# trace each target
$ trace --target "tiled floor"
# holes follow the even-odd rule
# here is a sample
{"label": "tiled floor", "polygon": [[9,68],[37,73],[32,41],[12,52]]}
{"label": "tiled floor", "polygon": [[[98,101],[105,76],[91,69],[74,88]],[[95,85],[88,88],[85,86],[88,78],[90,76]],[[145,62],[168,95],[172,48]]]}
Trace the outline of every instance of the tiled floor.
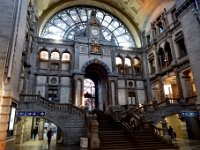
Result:
{"label": "tiled floor", "polygon": [[[12,149],[8,149],[11,150],[81,150],[81,149],[78,145],[74,146],[70,146],[58,144],[56,146],[55,140],[52,141],[50,148],[48,148],[46,140],[42,141],[36,140],[32,140],[20,145],[14,145],[16,146]],[[173,142],[178,145],[179,145],[179,150],[200,150],[200,140],[195,140],[181,139],[177,139],[177,140]]]}
{"label": "tiled floor", "polygon": [[179,146],[179,150],[200,150],[200,140],[196,140],[182,139],[178,139],[175,141],[173,142]]}

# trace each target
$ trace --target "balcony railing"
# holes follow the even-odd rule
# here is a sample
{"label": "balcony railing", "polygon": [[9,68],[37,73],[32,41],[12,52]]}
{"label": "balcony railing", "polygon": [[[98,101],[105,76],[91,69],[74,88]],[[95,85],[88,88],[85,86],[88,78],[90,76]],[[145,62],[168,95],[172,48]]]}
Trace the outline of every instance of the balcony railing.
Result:
{"label": "balcony railing", "polygon": [[58,104],[53,102],[46,99],[40,95],[23,94],[20,94],[20,103],[23,104],[34,104],[41,105],[46,108],[50,110],[69,111],[68,112],[77,114],[85,117],[85,111],[71,104]]}

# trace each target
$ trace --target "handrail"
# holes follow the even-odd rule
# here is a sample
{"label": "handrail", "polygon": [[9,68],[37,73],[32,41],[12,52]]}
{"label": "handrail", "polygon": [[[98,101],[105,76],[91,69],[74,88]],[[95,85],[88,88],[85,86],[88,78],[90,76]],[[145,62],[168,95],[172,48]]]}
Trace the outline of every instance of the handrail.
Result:
{"label": "handrail", "polygon": [[120,123],[121,122],[119,118],[118,118],[116,114],[110,106],[109,110],[110,108],[110,114],[112,118],[113,118],[116,123]]}
{"label": "handrail", "polygon": [[53,110],[65,111],[69,111],[75,113],[79,115],[81,115],[85,116],[85,111],[77,107],[72,104],[57,104],[53,102],[48,100],[40,95],[24,94],[20,94],[20,103],[30,104],[31,103],[36,103],[41,104],[47,108]]}
{"label": "handrail", "polygon": [[197,96],[189,96],[191,97],[187,97],[183,99],[183,100],[182,102],[180,98],[164,98],[166,99],[158,103],[156,102],[158,101],[151,101],[154,103],[150,104],[142,104],[141,106],[137,105],[132,106],[134,107],[129,107],[128,110],[123,112],[124,113],[128,112],[133,113],[139,114],[138,115],[143,113],[155,111],[160,108],[163,107],[171,105],[178,105],[176,104],[184,106],[192,105],[195,105],[196,100]]}
{"label": "handrail", "polygon": [[151,124],[151,126],[153,130],[153,131],[156,135],[163,136],[164,134],[162,133],[166,132],[167,129],[160,128],[153,124]]}
{"label": "handrail", "polygon": [[[112,109],[110,106],[110,111],[111,113],[110,114],[112,118],[113,118],[116,123],[120,123],[122,126],[124,130],[124,133],[129,135],[129,136],[133,141],[133,137],[135,140],[136,136],[134,133],[134,130],[133,129],[127,122],[123,121],[122,121],[118,118],[116,114]],[[134,140],[133,142],[135,142]]]}
{"label": "handrail", "polygon": [[121,123],[124,129],[124,132],[127,133],[132,137],[136,137],[135,133],[134,135],[134,130],[133,129],[128,123],[123,121],[122,123]]}

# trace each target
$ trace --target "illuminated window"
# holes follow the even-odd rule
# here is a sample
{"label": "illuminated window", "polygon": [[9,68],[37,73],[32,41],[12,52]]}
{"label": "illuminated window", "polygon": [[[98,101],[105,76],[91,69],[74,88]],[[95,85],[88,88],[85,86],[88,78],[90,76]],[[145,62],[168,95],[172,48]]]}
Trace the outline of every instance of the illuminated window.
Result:
{"label": "illuminated window", "polygon": [[70,61],[70,54],[68,53],[63,53],[62,56],[62,61]]}
{"label": "illuminated window", "polygon": [[125,65],[127,66],[131,66],[131,60],[129,58],[125,58]]}
{"label": "illuminated window", "polygon": [[142,73],[141,72],[141,62],[140,58],[136,57],[133,59],[133,67],[136,74]]}
{"label": "illuminated window", "polygon": [[119,74],[123,74],[124,72],[123,61],[121,57],[118,56],[115,58],[116,60],[115,59],[116,63],[116,67]]}
{"label": "illuminated window", "polygon": [[116,44],[116,45],[120,46],[129,47],[135,47],[135,43],[129,31],[123,23],[115,17],[109,13],[103,10],[96,8],[88,7],[84,6],[86,7],[71,7],[59,12],[52,17],[46,24],[42,31],[41,36],[42,38],[46,38],[60,40],[72,39],[73,40],[76,33],[80,33],[84,31],[86,29],[86,25],[91,16],[90,17],[91,13],[92,10],[96,10],[96,16],[97,18],[100,22],[102,26],[103,36],[104,36],[106,40],[111,40],[111,36],[113,35],[114,40]]}
{"label": "illuminated window", "polygon": [[125,58],[125,70],[127,75],[132,74],[131,60],[129,58]]}
{"label": "illuminated window", "polygon": [[41,51],[40,54],[40,59],[43,60],[49,60],[49,53],[46,51]]}
{"label": "illuminated window", "polygon": [[123,63],[121,58],[120,57],[116,57],[116,65],[122,65]]}
{"label": "illuminated window", "polygon": [[133,65],[134,67],[138,67],[140,64],[140,60],[138,58],[134,58],[133,61]]}
{"label": "illuminated window", "polygon": [[57,52],[52,52],[51,55],[51,60],[60,60],[60,54]]}

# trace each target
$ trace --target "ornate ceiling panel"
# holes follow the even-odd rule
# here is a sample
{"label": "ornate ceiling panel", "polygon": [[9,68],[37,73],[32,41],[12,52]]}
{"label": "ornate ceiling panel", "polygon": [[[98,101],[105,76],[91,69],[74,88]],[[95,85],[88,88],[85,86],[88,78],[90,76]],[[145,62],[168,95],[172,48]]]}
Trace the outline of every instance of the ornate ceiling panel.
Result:
{"label": "ornate ceiling panel", "polygon": [[[160,1],[160,0],[73,0],[76,1],[80,1],[82,5],[82,3],[88,4],[88,2],[92,4],[92,3],[95,4],[96,3],[98,7],[99,4],[95,2],[99,2],[108,4],[114,8],[121,10],[119,11],[124,11],[127,15],[133,18],[136,23],[140,23],[141,19],[141,15],[145,15],[143,14],[148,11],[147,8],[148,5],[149,7],[149,4],[153,5]],[[39,17],[49,8],[58,3],[61,3],[61,1],[67,2],[72,0],[37,0],[38,6],[38,13]]]}

